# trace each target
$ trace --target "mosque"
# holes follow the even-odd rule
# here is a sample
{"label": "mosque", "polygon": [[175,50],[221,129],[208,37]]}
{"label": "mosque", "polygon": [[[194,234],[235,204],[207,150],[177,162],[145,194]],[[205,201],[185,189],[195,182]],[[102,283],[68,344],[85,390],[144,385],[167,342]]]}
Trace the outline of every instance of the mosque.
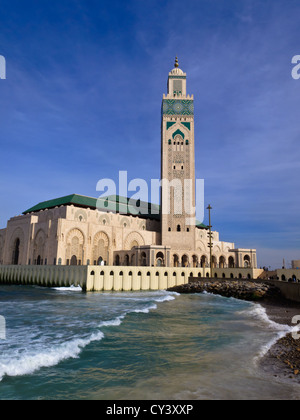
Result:
{"label": "mosque", "polygon": [[[187,75],[180,69],[176,58],[174,69],[168,74],[168,93],[163,95],[161,125],[161,179],[166,181],[161,188],[161,206],[137,200],[134,207],[138,207],[140,212],[132,211],[132,200],[117,195],[104,197],[98,199],[74,194],[40,203],[25,211],[21,215],[10,219],[5,229],[0,230],[0,265],[100,265],[117,266],[182,267],[247,268],[257,269],[256,249],[235,248],[234,243],[221,241],[218,232],[210,231],[209,227],[196,221],[195,214],[195,170],[194,125],[194,95],[187,95],[186,85]],[[190,204],[187,208],[184,202],[187,198]],[[175,185],[182,186],[175,189]]]}

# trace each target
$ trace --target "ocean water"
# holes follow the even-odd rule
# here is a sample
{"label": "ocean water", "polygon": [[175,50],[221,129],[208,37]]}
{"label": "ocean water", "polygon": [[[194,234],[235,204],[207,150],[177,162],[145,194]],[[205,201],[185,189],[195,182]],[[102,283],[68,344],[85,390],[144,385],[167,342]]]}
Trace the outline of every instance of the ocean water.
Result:
{"label": "ocean water", "polygon": [[11,286],[0,286],[0,315],[6,318],[6,340],[0,340],[0,399],[57,399],[144,400],[261,399],[300,399],[300,386],[295,384],[282,384],[279,379],[267,375],[259,369],[258,362],[276,340],[288,332],[290,328],[270,321],[260,305],[208,294],[180,295],[164,291],[142,292],[83,293],[79,288],[45,289],[37,287]]}

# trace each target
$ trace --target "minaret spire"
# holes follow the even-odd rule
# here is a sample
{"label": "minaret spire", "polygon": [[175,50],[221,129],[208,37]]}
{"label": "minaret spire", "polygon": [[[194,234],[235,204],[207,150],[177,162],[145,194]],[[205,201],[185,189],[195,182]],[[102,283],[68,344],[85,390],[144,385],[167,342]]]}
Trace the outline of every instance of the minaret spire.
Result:
{"label": "minaret spire", "polygon": [[161,175],[162,184],[161,193],[161,245],[166,246],[172,245],[172,249],[180,249],[191,250],[196,249],[195,240],[195,162],[194,135],[194,105],[193,96],[187,95],[186,86],[186,82],[187,75],[179,67],[178,58],[176,55],[175,66],[169,73],[168,80],[168,94],[163,96],[162,111],[161,138],[161,152],[162,156]]}

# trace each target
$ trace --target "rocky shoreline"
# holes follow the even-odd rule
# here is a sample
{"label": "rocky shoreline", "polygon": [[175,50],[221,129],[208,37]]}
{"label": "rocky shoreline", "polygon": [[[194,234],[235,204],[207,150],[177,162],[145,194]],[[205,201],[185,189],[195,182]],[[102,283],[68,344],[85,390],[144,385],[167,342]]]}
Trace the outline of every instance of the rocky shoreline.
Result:
{"label": "rocky shoreline", "polygon": [[[226,297],[231,297],[252,302],[257,303],[264,307],[269,318],[273,321],[280,324],[292,326],[292,318],[296,315],[300,315],[300,303],[290,301],[284,298],[279,289],[272,285],[261,281],[241,280],[233,280],[203,279],[191,283],[173,287],[167,290],[179,293],[201,293],[205,292],[220,295]],[[295,340],[290,333],[278,340],[260,362],[260,368],[265,372],[280,380],[297,383],[300,384],[300,340]]]}
{"label": "rocky shoreline", "polygon": [[167,290],[179,293],[201,293],[205,292],[220,295],[226,297],[232,297],[243,300],[252,301],[260,301],[268,299],[273,299],[280,298],[281,294],[280,290],[271,284],[246,280],[199,280],[190,283],[172,287]]}

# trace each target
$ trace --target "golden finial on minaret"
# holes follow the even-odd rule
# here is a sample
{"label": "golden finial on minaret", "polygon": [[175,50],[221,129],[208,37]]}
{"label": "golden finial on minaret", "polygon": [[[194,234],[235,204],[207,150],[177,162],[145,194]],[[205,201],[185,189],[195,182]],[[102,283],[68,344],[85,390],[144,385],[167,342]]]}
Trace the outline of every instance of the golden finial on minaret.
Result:
{"label": "golden finial on minaret", "polygon": [[175,68],[178,68],[179,66],[178,59],[176,56],[175,63]]}

